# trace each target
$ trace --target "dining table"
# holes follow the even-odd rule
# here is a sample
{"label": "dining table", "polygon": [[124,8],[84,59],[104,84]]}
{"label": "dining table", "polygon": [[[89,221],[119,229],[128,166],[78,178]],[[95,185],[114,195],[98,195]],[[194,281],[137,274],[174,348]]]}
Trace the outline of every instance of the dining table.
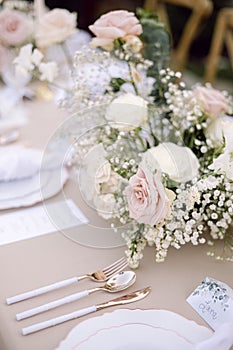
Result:
{"label": "dining table", "polygon": [[[21,329],[37,322],[69,313],[82,308],[112,299],[113,295],[102,291],[90,295],[82,299],[62,306],[38,315],[20,321],[16,320],[15,315],[20,312],[79,291],[95,287],[96,283],[87,279],[42,295],[9,305],[6,302],[6,298],[62,280],[92,272],[111,263],[125,255],[126,246],[122,238],[110,227],[97,214],[84,200],[79,190],[78,180],[69,168],[70,173],[69,178],[60,192],[42,202],[36,203],[30,207],[45,205],[66,199],[71,199],[87,218],[89,222],[84,224],[17,241],[0,245],[0,350],[51,350],[56,349],[74,327],[84,321],[113,311],[114,307],[74,319],[29,335],[22,335]],[[233,287],[233,262],[225,260],[218,260],[207,254],[210,247],[206,244],[200,244],[196,246],[189,243],[178,249],[171,247],[164,262],[156,263],[154,247],[146,246],[139,267],[134,270],[136,274],[136,282],[126,291],[117,292],[117,297],[150,285],[151,291],[147,297],[135,303],[117,307],[118,309],[163,310],[169,310],[208,328],[211,328],[204,320],[189,304],[186,299],[207,276],[221,281]],[[44,150],[55,131],[69,118],[67,110],[60,107],[52,100],[38,99],[24,100],[25,107],[28,112],[28,122],[20,128],[19,137],[15,143],[23,146],[36,148]],[[0,227],[2,215],[16,212],[23,208],[11,208],[0,211]],[[216,242],[216,246],[220,248],[221,242]]]}

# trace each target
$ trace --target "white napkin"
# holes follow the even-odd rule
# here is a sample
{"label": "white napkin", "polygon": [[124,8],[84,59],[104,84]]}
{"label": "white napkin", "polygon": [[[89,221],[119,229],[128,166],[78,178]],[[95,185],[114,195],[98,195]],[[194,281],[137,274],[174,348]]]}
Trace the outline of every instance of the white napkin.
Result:
{"label": "white napkin", "polygon": [[28,111],[22,101],[22,93],[15,90],[15,89],[8,87],[1,87],[0,92],[0,130],[5,130],[7,129],[20,127],[24,125],[28,122]]}
{"label": "white napkin", "polygon": [[230,350],[230,349],[233,344],[233,323],[224,323],[217,329],[212,337],[202,342],[195,345],[194,349],[197,350]]}
{"label": "white napkin", "polygon": [[37,173],[40,169],[43,152],[39,150],[20,146],[5,146],[0,149],[0,181],[12,181],[21,179],[26,178],[32,176]]}

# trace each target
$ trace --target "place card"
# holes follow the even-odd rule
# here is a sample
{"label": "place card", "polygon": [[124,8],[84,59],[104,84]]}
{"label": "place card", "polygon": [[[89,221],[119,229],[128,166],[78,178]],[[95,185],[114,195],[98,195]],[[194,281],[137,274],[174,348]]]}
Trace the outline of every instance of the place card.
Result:
{"label": "place card", "polygon": [[1,215],[0,220],[1,221],[0,228],[0,245],[11,243],[18,241],[35,237],[57,231],[61,231],[69,228],[86,224],[90,221],[85,216],[71,199],[67,199],[67,200],[50,203],[51,204],[42,205],[31,208],[14,211],[16,212]]}
{"label": "place card", "polygon": [[211,328],[215,330],[224,323],[229,322],[233,322],[233,289],[226,284],[222,282],[209,277],[206,277],[201,283],[194,291],[186,300],[210,326]]}

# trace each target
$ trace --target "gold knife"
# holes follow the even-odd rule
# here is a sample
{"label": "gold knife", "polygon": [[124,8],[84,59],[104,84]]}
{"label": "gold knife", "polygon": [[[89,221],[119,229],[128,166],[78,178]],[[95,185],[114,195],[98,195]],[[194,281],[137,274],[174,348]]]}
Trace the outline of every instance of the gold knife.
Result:
{"label": "gold knife", "polygon": [[151,291],[151,287],[146,287],[146,288],[136,291],[103,303],[95,305],[60,316],[43,322],[37,323],[27,327],[22,328],[22,334],[27,335],[44,329],[70,320],[75,319],[80,317],[112,306],[123,305],[137,301],[138,301],[146,297]]}

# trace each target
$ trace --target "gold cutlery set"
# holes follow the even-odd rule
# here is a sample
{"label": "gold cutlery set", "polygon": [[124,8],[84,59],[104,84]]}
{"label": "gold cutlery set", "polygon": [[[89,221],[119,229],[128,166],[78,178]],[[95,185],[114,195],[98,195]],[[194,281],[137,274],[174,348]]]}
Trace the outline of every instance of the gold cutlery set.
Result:
{"label": "gold cutlery set", "polygon": [[[16,314],[16,318],[18,321],[41,313],[71,302],[75,301],[98,291],[105,291],[111,293],[119,292],[133,285],[136,280],[136,274],[132,271],[123,271],[128,265],[126,258],[123,257],[110,265],[100,270],[98,270],[92,273],[77,277],[77,276],[61,281],[36,289],[6,299],[6,303],[9,305],[64,287],[82,280],[88,278],[96,282],[105,282],[105,284],[101,286],[69,295],[65,297]],[[142,289],[125,295],[112,300],[82,309],[54,318],[22,328],[22,334],[27,335],[58,324],[107,308],[112,306],[123,305],[137,301],[138,301],[144,298],[149,294],[151,289],[150,286]]]}

